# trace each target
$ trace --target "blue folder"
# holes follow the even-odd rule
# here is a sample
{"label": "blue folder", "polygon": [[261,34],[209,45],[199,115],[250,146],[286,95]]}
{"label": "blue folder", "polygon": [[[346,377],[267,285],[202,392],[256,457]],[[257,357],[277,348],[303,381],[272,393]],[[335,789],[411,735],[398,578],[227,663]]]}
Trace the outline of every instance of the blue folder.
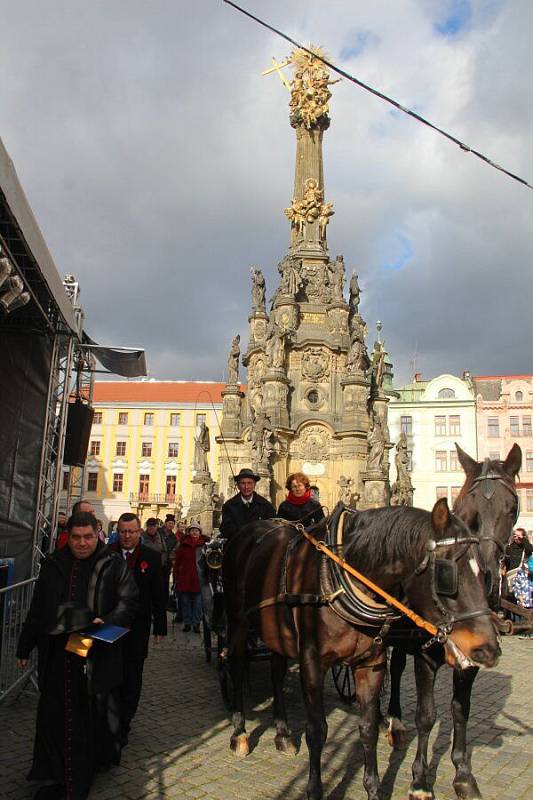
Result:
{"label": "blue folder", "polygon": [[94,640],[102,641],[108,643],[114,643],[130,631],[129,629],[121,626],[106,623],[94,627],[91,631],[82,632],[81,635]]}

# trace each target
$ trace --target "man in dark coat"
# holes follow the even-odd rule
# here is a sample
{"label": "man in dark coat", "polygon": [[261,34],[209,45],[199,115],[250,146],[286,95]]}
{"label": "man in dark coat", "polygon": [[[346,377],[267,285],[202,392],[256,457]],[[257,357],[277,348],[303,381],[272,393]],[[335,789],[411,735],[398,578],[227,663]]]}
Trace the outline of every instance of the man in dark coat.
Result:
{"label": "man in dark coat", "polygon": [[79,636],[74,632],[104,623],[128,627],[136,615],[138,591],[125,563],[98,540],[96,519],[85,511],[71,515],[67,525],[69,536],[67,546],[53,553],[43,561],[28,614],[19,639],[16,656],[20,667],[26,667],[31,651],[37,646],[40,696],[37,716],[33,763],[28,778],[45,782],[35,795],[38,799],[67,797],[71,800],[82,800],[87,797],[95,771],[120,762],[120,734],[116,688],[122,680],[122,645],[120,641],[110,644],[96,641],[81,655]]}
{"label": "man in dark coat", "polygon": [[139,607],[129,633],[124,640],[124,661],[123,682],[120,688],[120,706],[122,746],[127,744],[131,722],[136,712],[141,694],[144,663],[147,656],[151,629],[153,624],[154,644],[158,645],[167,632],[166,603],[163,570],[159,554],[141,543],[142,530],[139,518],[131,513],[123,513],[118,520],[118,542],[111,546],[123,557],[135,581],[139,591]]}
{"label": "man in dark coat", "polygon": [[271,519],[276,517],[276,511],[270,502],[255,491],[256,483],[260,480],[260,476],[254,473],[251,469],[243,468],[235,478],[238,487],[239,493],[225,502],[222,508],[222,520],[220,528],[221,535],[229,541],[245,525],[252,521],[259,520]]}

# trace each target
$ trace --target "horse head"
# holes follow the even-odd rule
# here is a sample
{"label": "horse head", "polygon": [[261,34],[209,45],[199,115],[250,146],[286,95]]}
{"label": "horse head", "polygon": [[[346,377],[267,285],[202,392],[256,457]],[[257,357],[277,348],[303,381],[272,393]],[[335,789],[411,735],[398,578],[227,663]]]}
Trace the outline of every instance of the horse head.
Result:
{"label": "horse head", "polygon": [[456,444],[459,460],[466,474],[466,479],[454,506],[454,513],[464,521],[472,533],[480,538],[481,567],[485,575],[486,587],[490,607],[496,609],[498,605],[498,582],[499,568],[519,513],[519,503],[515,485],[515,481],[521,467],[522,455],[520,447],[515,443],[504,461],[486,459],[482,462],[477,462]]}
{"label": "horse head", "polygon": [[418,607],[419,613],[436,626],[439,631],[435,640],[444,644],[446,660],[450,665],[459,668],[478,666],[492,667],[496,664],[501,651],[487,602],[484,573],[480,564],[479,539],[470,531],[462,520],[450,512],[446,499],[442,497],[435,505],[431,513],[431,523],[432,531],[426,541],[423,559],[415,571],[416,580],[409,581],[408,596],[414,607]]}

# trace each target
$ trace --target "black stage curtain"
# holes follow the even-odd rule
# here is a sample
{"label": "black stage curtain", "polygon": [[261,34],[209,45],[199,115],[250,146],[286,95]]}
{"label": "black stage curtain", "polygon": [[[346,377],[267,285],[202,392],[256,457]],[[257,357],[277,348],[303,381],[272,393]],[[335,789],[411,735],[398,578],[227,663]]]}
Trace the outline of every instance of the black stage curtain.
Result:
{"label": "black stage curtain", "polygon": [[46,421],[46,405],[53,347],[53,341],[41,333],[36,332],[4,329],[0,334],[1,351],[0,356],[0,558],[15,558],[15,582],[30,578],[33,536],[37,510],[40,466],[43,437]]}

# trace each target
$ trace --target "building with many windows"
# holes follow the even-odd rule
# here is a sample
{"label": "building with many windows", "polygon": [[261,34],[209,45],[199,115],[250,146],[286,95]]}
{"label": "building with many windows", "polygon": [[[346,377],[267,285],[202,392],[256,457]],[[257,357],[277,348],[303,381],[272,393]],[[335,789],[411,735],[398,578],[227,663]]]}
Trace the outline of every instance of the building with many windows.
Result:
{"label": "building with many windows", "polygon": [[531,533],[533,529],[533,433],[532,428],[533,406],[533,375],[508,375],[506,376],[478,376],[473,378],[476,396],[478,447],[479,458],[504,459],[514,443],[518,443],[522,450],[522,467],[518,489],[520,500],[520,511],[519,524]]}
{"label": "building with many windows", "polygon": [[[218,479],[219,450],[215,438],[219,432],[218,422],[222,407],[221,391],[225,384],[210,382],[149,381],[103,381],[95,383],[93,401],[95,411],[84,474],[83,496],[92,503],[105,529],[125,511],[137,511],[143,521],[150,516],[160,517],[173,512],[178,518],[186,514],[191,496],[191,480],[193,476],[194,442],[195,433],[201,422],[205,421],[210,430],[210,449],[208,463],[213,481]],[[69,474],[65,470],[62,499],[65,506]]]}
{"label": "building with many windows", "polygon": [[[451,506],[464,482],[464,473],[458,460],[455,442],[472,457],[477,457],[476,406],[474,386],[467,372],[462,378],[445,374],[428,381],[423,380],[418,372],[411,383],[397,390],[399,397],[389,402],[389,422],[391,441],[396,444],[402,432],[406,434],[408,447],[409,463],[414,491],[414,505],[422,508],[431,509],[438,498],[446,497]],[[391,483],[396,479],[392,465],[390,477]]]}

